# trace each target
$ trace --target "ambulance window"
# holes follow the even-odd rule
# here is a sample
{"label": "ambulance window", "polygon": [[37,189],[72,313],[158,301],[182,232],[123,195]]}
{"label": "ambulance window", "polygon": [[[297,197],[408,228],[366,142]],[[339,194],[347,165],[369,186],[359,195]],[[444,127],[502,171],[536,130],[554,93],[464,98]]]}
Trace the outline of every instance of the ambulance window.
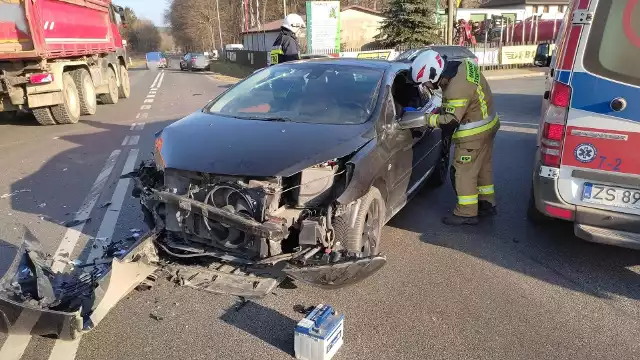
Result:
{"label": "ambulance window", "polygon": [[583,59],[585,69],[595,74],[618,81],[634,85],[640,85],[640,68],[637,64],[637,59],[640,59],[640,3],[634,0],[600,0],[598,3]]}

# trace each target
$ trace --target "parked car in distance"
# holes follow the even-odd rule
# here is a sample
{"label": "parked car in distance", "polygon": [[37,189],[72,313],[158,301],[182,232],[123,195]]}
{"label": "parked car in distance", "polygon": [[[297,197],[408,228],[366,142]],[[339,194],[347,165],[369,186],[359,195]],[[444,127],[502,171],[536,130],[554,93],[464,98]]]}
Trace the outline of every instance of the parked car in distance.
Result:
{"label": "parked car in distance", "polygon": [[406,50],[393,60],[399,62],[411,63],[418,55],[425,51],[430,49],[438,52],[448,60],[457,61],[461,61],[465,59],[473,60],[477,65],[478,59],[474,53],[466,47],[455,45],[434,45],[416,49]]}
{"label": "parked car in distance", "polygon": [[168,65],[166,56],[161,52],[150,52],[146,54],[146,69],[159,68],[167,68]]}
{"label": "parked car in distance", "polygon": [[180,62],[180,70],[186,70],[190,71],[199,70],[208,70],[210,67],[210,61],[208,57],[203,53],[186,53]]}
{"label": "parked car in distance", "polygon": [[[446,181],[449,168],[450,133],[426,126],[426,117],[438,104],[415,86],[410,77],[410,64],[383,60],[342,59],[292,61],[261,69],[238,83],[196,112],[168,126],[156,134],[154,160],[141,166],[136,177],[137,190],[148,227],[167,237],[157,241],[171,253],[186,257],[198,256],[234,258],[236,262],[286,260],[290,266],[282,270],[286,275],[322,288],[335,288],[355,283],[377,271],[387,261],[380,253],[381,231],[385,223],[402,209],[424,184],[438,187]],[[273,284],[253,286],[248,289],[272,289]],[[183,215],[186,202],[190,211]],[[268,282],[280,277],[269,275]],[[262,282],[256,275],[251,281]],[[405,112],[409,106],[418,110]],[[227,287],[223,292],[237,291]]]}

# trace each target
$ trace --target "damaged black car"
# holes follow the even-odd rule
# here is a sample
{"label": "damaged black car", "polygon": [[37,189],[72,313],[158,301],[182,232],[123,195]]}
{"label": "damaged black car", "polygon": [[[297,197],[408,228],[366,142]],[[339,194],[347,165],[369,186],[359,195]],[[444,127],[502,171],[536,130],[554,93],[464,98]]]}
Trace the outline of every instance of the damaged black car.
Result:
{"label": "damaged black car", "polygon": [[[258,71],[229,89],[196,112],[168,126],[155,135],[154,161],[145,162],[136,170],[134,196],[139,197],[147,224],[157,236],[153,240],[160,262],[171,267],[183,284],[215,292],[246,296],[265,296],[287,276],[323,288],[337,288],[355,283],[378,271],[387,261],[380,251],[382,226],[399,211],[425,182],[437,187],[444,182],[448,173],[450,140],[439,130],[426,127],[424,117],[439,104],[410,80],[410,64],[373,60],[317,59],[281,64]],[[405,112],[410,107],[417,110]]]}
{"label": "damaged black car", "polygon": [[129,176],[135,180],[132,196],[139,198],[149,232],[143,236],[104,244],[103,256],[60,272],[32,234],[25,232],[25,242],[0,282],[0,333],[44,335],[70,340],[98,325],[114,305],[133,289],[149,289],[160,275],[178,284],[212,292],[249,298],[266,296],[287,277],[326,289],[344,287],[366,278],[385,266],[386,258],[380,253],[381,229],[425,183],[437,187],[445,182],[449,165],[450,134],[426,126],[425,116],[439,105],[439,98],[411,82],[409,64],[372,60],[320,59],[285,63],[260,70],[224,92],[201,109],[156,133],[153,161],[144,162]]}

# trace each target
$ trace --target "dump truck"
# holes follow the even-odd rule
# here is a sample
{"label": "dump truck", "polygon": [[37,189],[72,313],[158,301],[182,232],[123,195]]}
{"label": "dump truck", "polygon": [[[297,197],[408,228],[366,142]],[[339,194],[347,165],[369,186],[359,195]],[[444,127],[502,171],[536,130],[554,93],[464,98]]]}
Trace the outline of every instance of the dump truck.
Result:
{"label": "dump truck", "polygon": [[104,104],[114,104],[130,95],[130,88],[125,49],[119,29],[120,24],[127,25],[124,9],[108,0],[1,0],[0,7],[0,111],[15,113],[22,110],[31,111],[40,125],[70,124],[77,123],[81,115],[92,115],[96,113],[98,101]]}

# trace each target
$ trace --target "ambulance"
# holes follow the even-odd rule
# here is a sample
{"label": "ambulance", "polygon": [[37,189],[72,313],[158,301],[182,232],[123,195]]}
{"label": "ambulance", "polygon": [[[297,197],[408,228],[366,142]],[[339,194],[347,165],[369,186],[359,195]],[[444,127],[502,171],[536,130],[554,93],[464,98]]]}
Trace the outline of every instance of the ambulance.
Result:
{"label": "ambulance", "polygon": [[547,87],[543,99],[533,180],[527,216],[533,221],[542,222],[554,218],[573,222],[575,235],[587,241],[640,249],[640,0],[573,0],[567,12],[553,52],[550,44],[539,44],[534,62],[538,66],[550,66]]}

